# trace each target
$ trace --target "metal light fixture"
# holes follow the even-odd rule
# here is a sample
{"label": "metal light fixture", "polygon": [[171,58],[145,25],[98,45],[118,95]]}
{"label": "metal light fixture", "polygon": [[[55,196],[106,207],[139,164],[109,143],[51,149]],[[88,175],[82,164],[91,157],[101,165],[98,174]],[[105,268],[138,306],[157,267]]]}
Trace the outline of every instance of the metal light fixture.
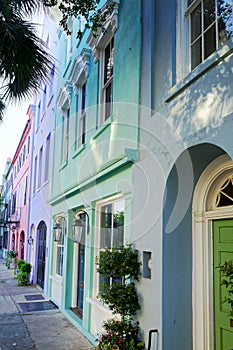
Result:
{"label": "metal light fixture", "polygon": [[89,217],[86,211],[82,210],[80,210],[75,213],[75,217],[74,221],[72,225],[72,237],[74,242],[80,243],[82,239],[83,234],[87,233],[88,235],[89,233]]}
{"label": "metal light fixture", "polygon": [[55,224],[53,228],[54,240],[56,242],[61,242],[62,240],[62,238],[65,232],[65,227],[64,222],[65,224],[65,218],[62,216],[57,216],[55,220]]}
{"label": "metal light fixture", "polygon": [[32,245],[34,240],[33,240],[32,236],[29,236],[28,240],[27,241],[29,245]]}
{"label": "metal light fixture", "polygon": [[14,233],[17,227],[15,226],[17,225],[12,225],[11,227],[11,231]]}

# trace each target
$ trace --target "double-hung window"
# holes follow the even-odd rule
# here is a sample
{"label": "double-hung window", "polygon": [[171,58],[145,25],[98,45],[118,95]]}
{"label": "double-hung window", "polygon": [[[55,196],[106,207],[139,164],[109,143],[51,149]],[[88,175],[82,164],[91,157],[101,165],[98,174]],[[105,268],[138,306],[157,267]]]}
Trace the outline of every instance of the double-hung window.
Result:
{"label": "double-hung window", "polygon": [[63,115],[62,119],[63,123],[63,143],[62,148],[63,146],[62,159],[62,163],[64,163],[68,161],[69,142],[69,136],[70,118],[70,110],[68,107],[68,109],[63,111]]}
{"label": "double-hung window", "polygon": [[103,53],[103,68],[102,73],[103,71],[102,82],[102,97],[104,106],[103,107],[104,121],[105,121],[110,117],[112,112],[113,92],[113,79],[114,57],[114,37],[113,37],[108,44],[105,49]]}
{"label": "double-hung window", "polygon": [[189,29],[189,47],[190,65],[190,69],[193,69],[206,59],[226,42],[229,38],[233,36],[233,2],[230,0],[187,0],[187,7],[186,16],[188,17]]}
{"label": "double-hung window", "polygon": [[78,147],[79,147],[85,144],[86,138],[86,84],[85,82],[79,90],[79,107],[80,105],[79,112],[78,133]]}
{"label": "double-hung window", "polygon": [[56,274],[60,276],[64,275],[63,274],[63,266],[64,248],[64,238],[62,235],[62,238],[60,242],[57,242],[55,243],[56,247],[56,264],[55,266],[56,270]]}
{"label": "double-hung window", "polygon": [[[124,221],[125,205],[123,199],[118,199],[118,200],[104,204],[104,205],[100,206],[99,210],[100,220],[100,237],[99,254],[106,249],[119,248],[123,246],[124,242]],[[107,283],[111,284],[113,282],[112,279],[106,278],[100,275],[99,278],[99,285],[102,283]]]}

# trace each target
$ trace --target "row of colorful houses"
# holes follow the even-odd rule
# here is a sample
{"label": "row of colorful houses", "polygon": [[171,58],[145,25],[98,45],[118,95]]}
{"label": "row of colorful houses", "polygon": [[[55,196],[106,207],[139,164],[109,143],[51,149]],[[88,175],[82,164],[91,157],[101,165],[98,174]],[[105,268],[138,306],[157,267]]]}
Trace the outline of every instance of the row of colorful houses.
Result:
{"label": "row of colorful houses", "polygon": [[[2,214],[9,224],[0,229],[4,255],[10,249],[17,249],[19,258],[24,258],[33,265],[31,282],[40,286],[46,296],[56,304],[67,318],[93,343],[102,329],[102,321],[111,316],[110,310],[97,299],[100,281],[95,262],[101,250],[130,243],[138,250],[143,269],[137,290],[142,308],[138,314],[141,327],[141,335],[147,345],[151,334],[150,348],[154,350],[186,349],[201,350],[231,350],[233,342],[233,330],[228,316],[229,308],[222,302],[226,293],[222,288],[217,266],[233,258],[233,157],[232,136],[233,110],[233,34],[232,3],[226,1],[114,0],[114,7],[105,24],[105,31],[99,31],[97,36],[84,27],[82,19],[70,20],[69,27],[72,33],[68,37],[59,26],[59,15],[56,9],[45,16],[43,38],[54,58],[48,81],[35,96],[27,112],[28,120],[13,159],[7,161],[2,187],[5,204]],[[80,28],[84,30],[82,39],[77,39],[76,34]],[[119,227],[115,219],[119,213],[123,221]]]}

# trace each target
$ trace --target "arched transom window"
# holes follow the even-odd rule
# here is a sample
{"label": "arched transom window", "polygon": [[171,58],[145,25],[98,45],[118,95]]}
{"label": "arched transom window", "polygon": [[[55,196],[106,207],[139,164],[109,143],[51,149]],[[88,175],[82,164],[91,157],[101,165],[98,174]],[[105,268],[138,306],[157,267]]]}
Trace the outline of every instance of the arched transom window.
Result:
{"label": "arched transom window", "polygon": [[225,180],[219,189],[215,200],[215,206],[216,208],[228,206],[232,206],[233,204],[233,175],[232,175],[226,180]]}

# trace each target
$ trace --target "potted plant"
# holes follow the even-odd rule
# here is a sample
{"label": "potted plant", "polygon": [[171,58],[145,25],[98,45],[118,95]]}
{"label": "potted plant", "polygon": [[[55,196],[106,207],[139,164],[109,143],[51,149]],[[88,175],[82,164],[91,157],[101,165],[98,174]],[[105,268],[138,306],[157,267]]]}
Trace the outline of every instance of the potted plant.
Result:
{"label": "potted plant", "polygon": [[122,349],[127,350],[137,350],[146,348],[144,342],[140,340],[139,334],[140,330],[139,323],[134,321],[135,316],[140,307],[134,282],[139,280],[140,270],[140,263],[138,260],[138,251],[133,249],[134,248],[130,245],[126,247],[114,248],[112,250],[108,249],[100,253],[99,259],[97,257],[96,263],[98,267],[97,270],[105,280],[106,277],[112,283],[102,283],[100,286],[99,296],[102,302],[108,305],[114,314],[120,315],[120,318],[114,318],[107,320],[103,324],[104,330],[106,331],[99,336],[96,350],[101,350],[114,349],[118,350]]}
{"label": "potted plant", "polygon": [[24,263],[25,265],[25,260],[24,259],[20,259],[18,260],[17,260],[15,272],[16,277],[21,271],[21,267]]}
{"label": "potted plant", "polygon": [[27,286],[29,283],[29,279],[32,267],[30,263],[27,263],[25,262],[21,264],[20,272],[17,274],[16,278],[18,282],[18,286]]}
{"label": "potted plant", "polygon": [[225,297],[223,301],[223,303],[228,303],[230,307],[229,309],[230,323],[231,327],[233,327],[233,260],[228,260],[230,261],[225,261],[224,264],[220,265],[219,267],[222,278],[221,285],[225,286],[227,292]]}
{"label": "potted plant", "polygon": [[16,258],[18,254],[19,253],[15,250],[11,250],[9,251],[8,251],[6,263],[7,267],[10,268],[15,269],[16,265]]}

